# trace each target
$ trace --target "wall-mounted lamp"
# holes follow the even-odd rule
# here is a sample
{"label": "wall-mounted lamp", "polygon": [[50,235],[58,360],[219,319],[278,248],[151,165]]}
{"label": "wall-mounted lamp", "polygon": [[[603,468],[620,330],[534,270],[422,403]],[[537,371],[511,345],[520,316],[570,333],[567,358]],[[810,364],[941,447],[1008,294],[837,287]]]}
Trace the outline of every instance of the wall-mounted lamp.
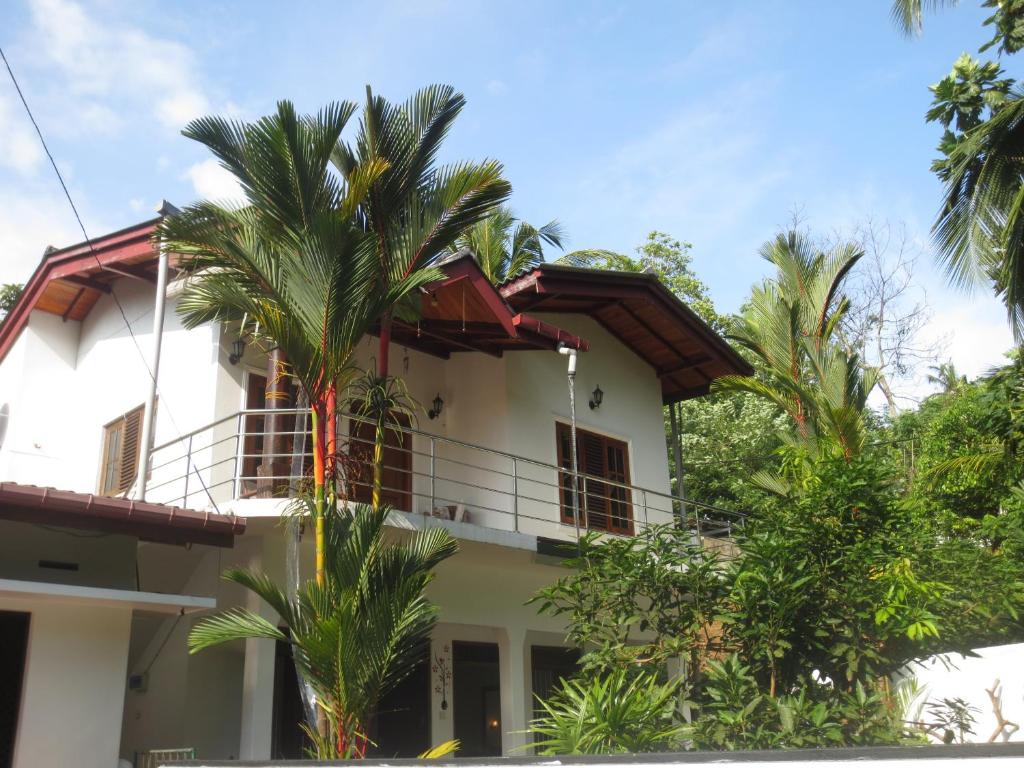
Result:
{"label": "wall-mounted lamp", "polygon": [[245,352],[246,344],[242,337],[232,342],[232,350],[228,358],[231,365],[236,365],[242,358]]}
{"label": "wall-mounted lamp", "polygon": [[432,404],[433,408],[428,411],[428,417],[432,420],[437,418],[441,414],[444,404],[444,402],[439,393],[438,393],[433,400]]}
{"label": "wall-mounted lamp", "polygon": [[591,397],[592,398],[589,402],[589,406],[592,411],[600,407],[603,400],[603,392],[598,385],[593,391]]}

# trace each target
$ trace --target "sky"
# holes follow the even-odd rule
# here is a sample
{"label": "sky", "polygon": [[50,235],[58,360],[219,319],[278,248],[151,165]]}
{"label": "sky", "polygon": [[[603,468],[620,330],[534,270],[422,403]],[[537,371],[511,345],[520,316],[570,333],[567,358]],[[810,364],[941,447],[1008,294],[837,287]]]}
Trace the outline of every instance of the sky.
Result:
{"label": "sky", "polygon": [[[569,234],[571,248],[595,247],[630,252],[654,229],[692,244],[693,267],[722,313],[735,311],[768,270],[757,249],[798,214],[803,225],[820,234],[848,231],[868,218],[902,227],[918,251],[917,292],[933,309],[925,333],[963,373],[974,376],[999,363],[1012,342],[1002,306],[984,290],[970,295],[948,287],[931,253],[929,233],[942,189],[929,170],[941,129],[923,119],[931,98],[927,87],[948,72],[956,56],[988,40],[978,0],[928,16],[922,37],[907,40],[889,22],[889,0],[747,0],[648,2],[382,0],[372,3],[157,2],[153,0],[1,0],[0,40],[92,237],[149,218],[163,198],[175,204],[234,195],[235,185],[203,148],[179,135],[186,121],[210,112],[254,120],[283,98],[310,112],[333,100],[362,100],[366,87],[397,101],[429,82],[449,82],[465,94],[468,104],[446,143],[444,160],[496,158],[504,164],[516,213],[536,225],[558,218]],[[48,245],[64,246],[83,238],[5,72],[0,73],[0,282],[24,282]],[[1003,63],[1011,76],[1022,66],[1012,58]],[[921,381],[905,386],[920,395]]]}

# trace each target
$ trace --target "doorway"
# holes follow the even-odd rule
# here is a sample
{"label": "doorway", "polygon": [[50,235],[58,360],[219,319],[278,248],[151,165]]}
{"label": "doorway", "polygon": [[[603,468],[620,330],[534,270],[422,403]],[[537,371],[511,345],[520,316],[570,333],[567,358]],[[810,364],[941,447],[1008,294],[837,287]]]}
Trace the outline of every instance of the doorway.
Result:
{"label": "doorway", "polygon": [[[412,466],[412,448],[409,418],[403,414],[394,414],[390,419],[398,425],[385,431],[382,461],[381,499],[384,504],[401,511],[411,512]],[[376,434],[375,424],[355,414],[350,421],[350,453],[355,460],[352,465],[353,479],[350,485],[349,498],[355,502],[369,504],[372,498],[373,457]]]}
{"label": "doorway", "polygon": [[560,690],[562,680],[572,677],[578,671],[580,653],[578,649],[553,646],[531,646],[531,671],[533,702],[533,717],[538,717],[541,713],[538,700],[547,700],[555,691]]}
{"label": "doorway", "polygon": [[0,768],[9,768],[13,765],[15,744],[20,710],[27,652],[30,613],[0,611]]}
{"label": "doorway", "polygon": [[422,657],[412,672],[393,689],[381,699],[369,728],[369,735],[374,745],[368,750],[368,757],[389,758],[415,758],[431,746],[430,701],[430,678],[429,647],[425,647]]}
{"label": "doorway", "polygon": [[460,742],[459,757],[477,757],[498,756],[502,755],[502,735],[499,654],[497,643],[452,642],[453,671],[453,704],[454,736]]}

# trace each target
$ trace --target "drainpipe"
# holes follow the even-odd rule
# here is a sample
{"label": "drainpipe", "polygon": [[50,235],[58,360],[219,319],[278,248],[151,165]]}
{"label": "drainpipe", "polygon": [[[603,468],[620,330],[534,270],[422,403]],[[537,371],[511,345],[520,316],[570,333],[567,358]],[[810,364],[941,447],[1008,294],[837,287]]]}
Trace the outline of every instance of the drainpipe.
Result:
{"label": "drainpipe", "polygon": [[685,488],[682,449],[677,403],[672,403],[668,406],[670,414],[672,450],[677,480],[676,492],[678,499],[678,527],[683,528],[687,525],[688,511],[685,495]]}
{"label": "drainpipe", "polygon": [[[153,334],[148,395],[145,401],[135,498],[139,501],[145,501],[148,475],[151,455],[158,376],[161,357],[162,335],[166,301],[168,266],[168,253],[162,242],[159,247],[157,280],[154,307]],[[178,212],[174,206],[164,200],[157,211],[162,217]]]}
{"label": "drainpipe", "polygon": [[573,517],[577,541],[579,545],[580,531],[579,480],[578,465],[576,421],[575,390],[575,382],[577,359],[577,350],[560,343],[557,350],[560,354],[568,356],[568,364],[567,371],[570,405],[570,417],[572,477],[572,491]]}

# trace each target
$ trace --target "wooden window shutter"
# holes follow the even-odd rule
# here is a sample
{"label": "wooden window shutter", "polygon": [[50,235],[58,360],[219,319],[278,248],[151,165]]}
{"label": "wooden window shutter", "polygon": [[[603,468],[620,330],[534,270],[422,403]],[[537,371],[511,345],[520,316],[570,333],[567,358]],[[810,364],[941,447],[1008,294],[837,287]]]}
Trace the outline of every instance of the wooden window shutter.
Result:
{"label": "wooden window shutter", "polygon": [[[616,533],[633,534],[631,498],[630,490],[626,488],[630,483],[627,445],[621,441],[577,428],[577,449],[580,478],[580,524],[592,530],[603,530]],[[571,466],[571,431],[569,425],[558,422],[556,432],[559,465],[566,471],[560,479],[563,522],[573,523],[573,508]]]}
{"label": "wooden window shutter", "polygon": [[104,440],[100,489],[101,495],[122,496],[129,491],[136,479],[140,454],[142,425],[145,406],[139,406],[104,426]]}

